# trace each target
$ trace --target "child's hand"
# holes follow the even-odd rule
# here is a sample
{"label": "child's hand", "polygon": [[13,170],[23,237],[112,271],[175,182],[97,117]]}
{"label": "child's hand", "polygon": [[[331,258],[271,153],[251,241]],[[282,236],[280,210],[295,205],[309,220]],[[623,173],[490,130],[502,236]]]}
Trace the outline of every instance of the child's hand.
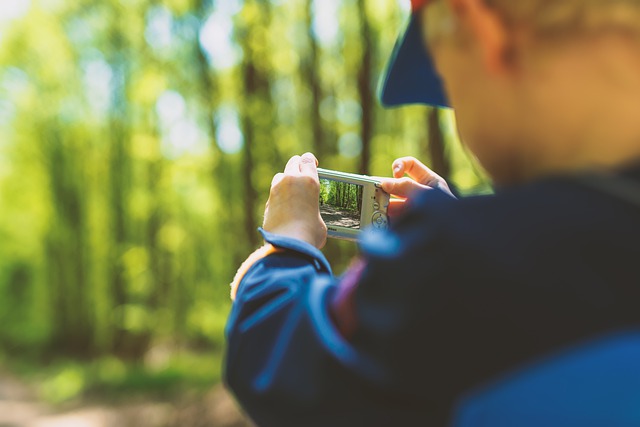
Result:
{"label": "child's hand", "polygon": [[318,161],[313,154],[307,153],[302,156],[293,156],[286,165],[284,173],[277,174],[273,179],[269,199],[266,206],[263,228],[267,231],[277,234],[305,241],[320,249],[325,245],[327,237],[327,228],[320,215],[319,206],[319,199],[320,185],[317,170]]}
{"label": "child's hand", "polygon": [[381,183],[383,190],[397,198],[391,199],[388,211],[390,217],[397,216],[403,211],[406,201],[411,198],[416,191],[425,190],[431,190],[437,188],[455,197],[452,193],[446,181],[414,157],[406,157],[395,160],[393,164],[393,174],[394,178],[383,179]]}

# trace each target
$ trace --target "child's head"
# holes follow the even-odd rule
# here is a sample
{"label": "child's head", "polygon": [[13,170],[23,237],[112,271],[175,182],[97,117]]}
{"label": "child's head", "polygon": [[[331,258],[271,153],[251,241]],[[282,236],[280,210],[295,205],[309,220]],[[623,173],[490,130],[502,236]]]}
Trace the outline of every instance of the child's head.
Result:
{"label": "child's head", "polygon": [[[455,108],[462,137],[494,178],[503,183],[515,182],[541,173],[565,170],[578,165],[581,155],[594,157],[598,153],[582,151],[600,149],[591,139],[616,139],[640,137],[634,134],[636,122],[628,112],[640,108],[632,99],[640,99],[640,0],[429,0],[418,12],[424,39],[445,86],[449,104]],[[604,159],[610,157],[612,165],[622,154],[612,147],[599,154]]]}
{"label": "child's head", "polygon": [[456,14],[455,9],[473,8],[475,3],[479,3],[484,7],[495,12],[499,18],[511,29],[526,29],[541,39],[556,39],[560,36],[572,36],[583,35],[604,30],[640,31],[640,1],[634,0],[482,0],[478,2],[461,0],[433,0],[424,2],[429,8],[422,7],[422,14],[433,14],[435,26],[428,31],[437,32],[439,27],[438,22],[449,22]]}

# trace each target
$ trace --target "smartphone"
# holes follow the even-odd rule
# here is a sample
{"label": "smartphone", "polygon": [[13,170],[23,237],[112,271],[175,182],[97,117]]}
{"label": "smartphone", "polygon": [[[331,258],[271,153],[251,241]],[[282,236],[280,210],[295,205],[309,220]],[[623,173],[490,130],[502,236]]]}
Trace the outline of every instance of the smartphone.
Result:
{"label": "smartphone", "polygon": [[389,221],[387,215],[387,209],[389,205],[390,196],[381,189],[379,178],[328,170],[319,168],[318,172],[320,183],[320,213],[328,229],[328,237],[332,238],[355,241],[363,229],[376,230],[387,230]]}

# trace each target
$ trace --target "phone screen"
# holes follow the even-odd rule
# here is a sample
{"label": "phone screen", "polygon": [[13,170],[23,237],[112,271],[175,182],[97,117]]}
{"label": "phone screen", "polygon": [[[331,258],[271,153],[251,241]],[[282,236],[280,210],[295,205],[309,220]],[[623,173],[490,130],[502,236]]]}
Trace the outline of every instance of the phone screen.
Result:
{"label": "phone screen", "polygon": [[334,226],[352,229],[360,229],[361,225],[360,222],[362,207],[362,201],[364,188],[361,185],[343,182],[324,178],[320,178],[320,212],[323,219],[328,227]]}

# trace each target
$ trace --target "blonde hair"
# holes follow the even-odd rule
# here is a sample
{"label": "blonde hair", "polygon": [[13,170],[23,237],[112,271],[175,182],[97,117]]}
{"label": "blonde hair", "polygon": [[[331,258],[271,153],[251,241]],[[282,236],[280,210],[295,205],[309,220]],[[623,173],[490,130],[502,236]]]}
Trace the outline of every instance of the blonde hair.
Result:
{"label": "blonde hair", "polygon": [[514,26],[523,25],[528,26],[538,35],[554,35],[561,33],[590,32],[611,29],[638,30],[640,34],[640,0],[485,0],[488,5],[496,9],[503,17],[507,23]]}
{"label": "blonde hair", "polygon": [[[487,5],[498,13],[507,25],[513,28],[524,27],[531,30],[536,36],[555,36],[594,32],[605,30],[622,30],[640,35],[640,0],[484,0]],[[442,10],[438,14],[443,20],[444,26],[451,27],[451,21],[452,17],[446,0],[439,0],[432,7]],[[439,33],[438,29],[426,29],[432,34]],[[439,25],[440,30],[444,30],[443,25]]]}

